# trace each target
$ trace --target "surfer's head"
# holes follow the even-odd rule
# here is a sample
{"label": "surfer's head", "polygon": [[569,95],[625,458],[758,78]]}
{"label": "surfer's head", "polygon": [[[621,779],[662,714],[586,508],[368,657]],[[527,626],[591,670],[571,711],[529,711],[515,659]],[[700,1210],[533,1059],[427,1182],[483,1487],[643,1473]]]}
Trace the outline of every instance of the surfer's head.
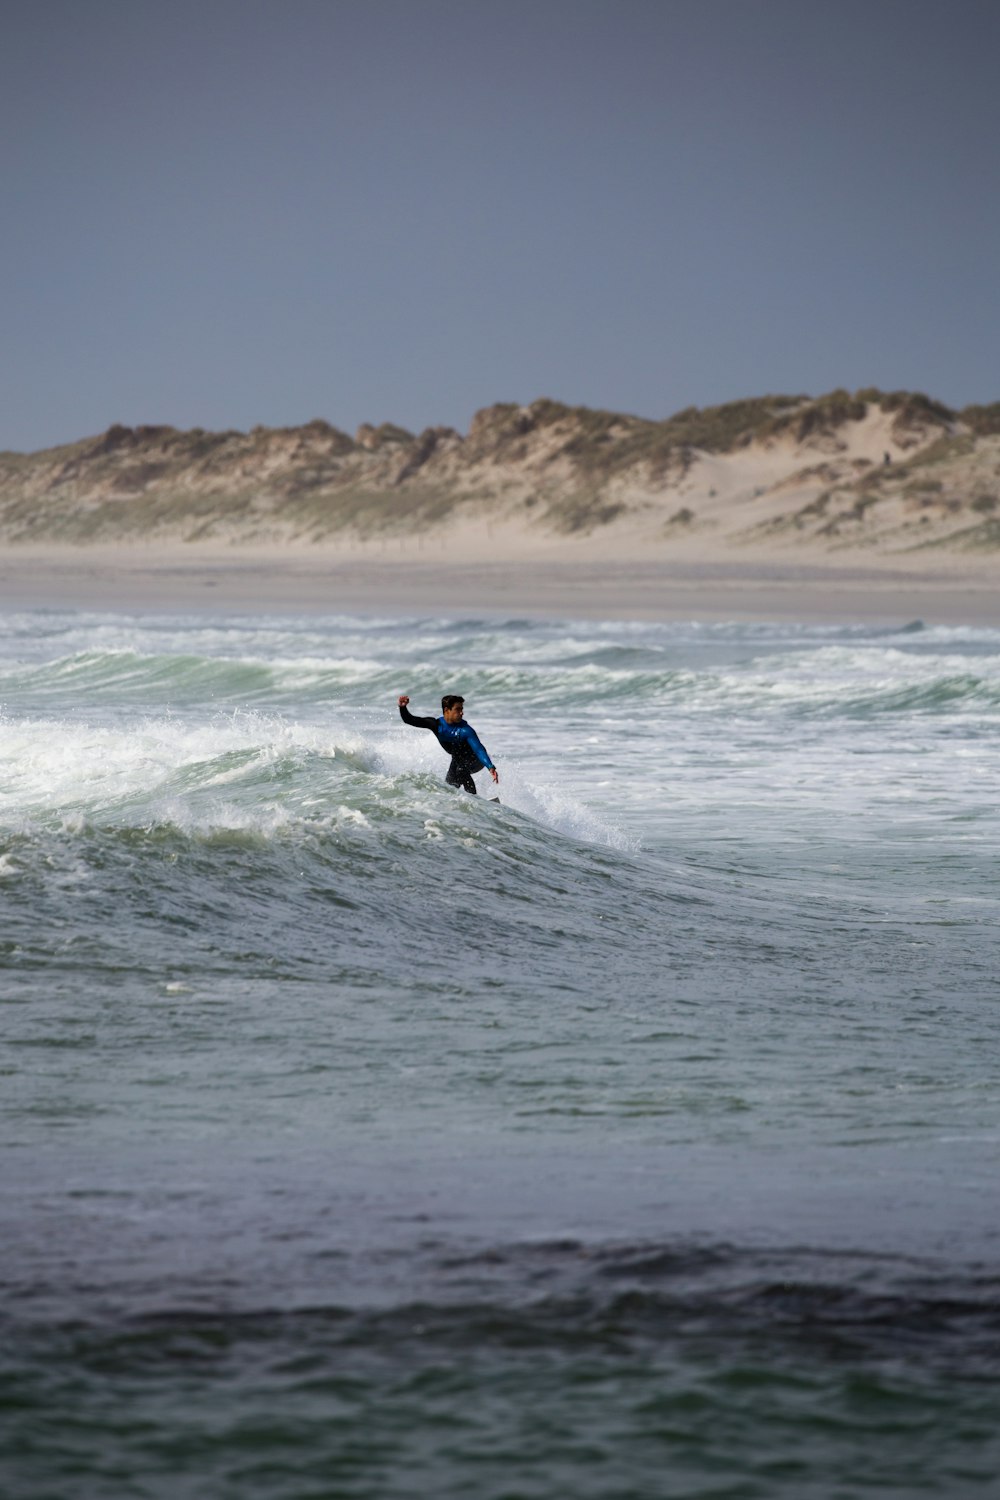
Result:
{"label": "surfer's head", "polygon": [[449,694],[442,697],[441,703],[443,716],[448,724],[458,724],[462,720],[464,708],[464,699],[459,695]]}

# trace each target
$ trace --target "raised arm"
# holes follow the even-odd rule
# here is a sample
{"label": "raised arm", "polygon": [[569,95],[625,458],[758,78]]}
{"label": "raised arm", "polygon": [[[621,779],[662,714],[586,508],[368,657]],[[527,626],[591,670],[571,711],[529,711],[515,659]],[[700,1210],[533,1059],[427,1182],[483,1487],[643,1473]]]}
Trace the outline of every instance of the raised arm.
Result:
{"label": "raised arm", "polygon": [[437,719],[433,717],[422,717],[411,714],[408,709],[409,697],[405,694],[398,696],[398,705],[400,716],[404,722],[412,726],[433,730],[437,727]]}

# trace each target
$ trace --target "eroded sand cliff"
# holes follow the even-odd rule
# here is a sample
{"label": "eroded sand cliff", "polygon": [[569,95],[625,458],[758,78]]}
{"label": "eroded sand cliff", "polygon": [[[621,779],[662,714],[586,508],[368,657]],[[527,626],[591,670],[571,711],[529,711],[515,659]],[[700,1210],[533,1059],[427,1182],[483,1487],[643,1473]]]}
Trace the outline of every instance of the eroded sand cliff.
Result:
{"label": "eroded sand cliff", "polygon": [[569,550],[649,557],[738,553],[827,555],[856,550],[887,557],[916,552],[987,553],[1000,546],[1000,404],[954,412],[921,394],[863,391],[813,398],[778,396],[684,411],[662,422],[539,400],[528,406],[498,405],[478,412],[465,436],[442,426],[414,435],[390,424],[361,427],[353,438],[320,420],[295,428],[213,433],[152,426],[111,428],[100,436],[30,455],[0,453],[0,537],[8,543],[59,544],[171,542],[255,545],[336,543],[347,549],[415,538],[491,555]]}

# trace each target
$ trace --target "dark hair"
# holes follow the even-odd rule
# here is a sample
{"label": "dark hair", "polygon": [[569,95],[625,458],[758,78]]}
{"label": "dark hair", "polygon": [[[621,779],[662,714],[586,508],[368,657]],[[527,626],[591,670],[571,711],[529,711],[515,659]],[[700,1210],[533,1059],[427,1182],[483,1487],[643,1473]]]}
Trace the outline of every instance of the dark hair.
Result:
{"label": "dark hair", "polygon": [[446,711],[457,705],[464,705],[464,698],[460,695],[450,694],[442,697],[441,704],[443,711]]}

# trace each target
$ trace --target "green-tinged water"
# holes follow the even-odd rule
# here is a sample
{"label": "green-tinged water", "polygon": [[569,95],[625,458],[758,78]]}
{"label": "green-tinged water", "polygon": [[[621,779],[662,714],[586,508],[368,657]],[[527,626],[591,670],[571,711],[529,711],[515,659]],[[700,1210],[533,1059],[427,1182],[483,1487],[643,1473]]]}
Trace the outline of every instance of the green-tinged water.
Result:
{"label": "green-tinged water", "polygon": [[[995,1203],[1000,1125],[998,894],[1000,633],[912,627],[901,631],[420,620],[164,618],[38,614],[0,617],[0,1491],[20,1500],[258,1500],[428,1496],[483,1500],[655,1497],[991,1496],[1000,1470],[1000,1250]],[[500,768],[500,806],[444,787],[445,758],[430,735],[399,723],[397,693],[425,714],[454,689]]]}

